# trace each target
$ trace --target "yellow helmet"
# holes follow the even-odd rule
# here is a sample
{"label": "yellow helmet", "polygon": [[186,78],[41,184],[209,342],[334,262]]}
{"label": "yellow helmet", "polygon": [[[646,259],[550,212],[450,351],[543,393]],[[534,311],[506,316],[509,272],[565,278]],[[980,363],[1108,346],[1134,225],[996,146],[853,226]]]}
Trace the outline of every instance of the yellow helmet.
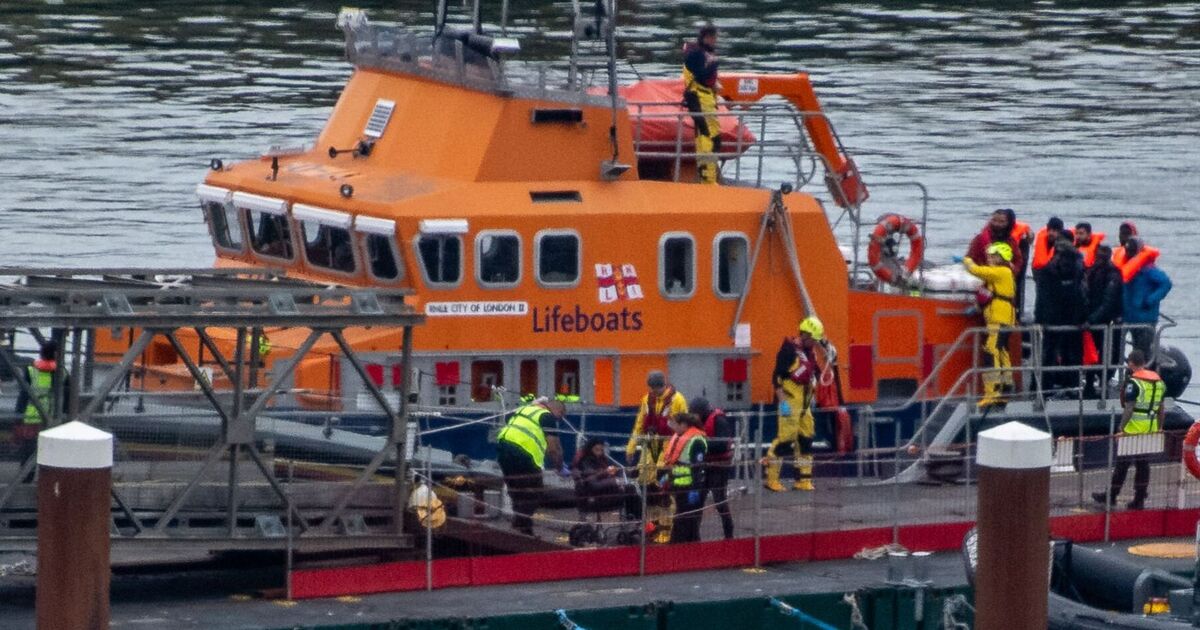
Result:
{"label": "yellow helmet", "polygon": [[1011,245],[1001,242],[991,244],[986,251],[987,255],[995,254],[1000,256],[1005,262],[1011,262],[1013,257],[1013,253]]}
{"label": "yellow helmet", "polygon": [[824,336],[824,329],[823,325],[819,319],[813,316],[809,316],[800,322],[798,329],[798,333],[808,333],[815,341],[821,341]]}

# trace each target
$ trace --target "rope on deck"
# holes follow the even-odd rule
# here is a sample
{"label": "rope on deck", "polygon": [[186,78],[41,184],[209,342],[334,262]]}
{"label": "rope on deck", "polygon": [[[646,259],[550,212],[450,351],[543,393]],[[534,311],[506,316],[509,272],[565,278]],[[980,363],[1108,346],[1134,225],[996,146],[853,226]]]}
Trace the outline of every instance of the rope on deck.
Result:
{"label": "rope on deck", "polygon": [[564,609],[559,609],[554,612],[557,615],[560,626],[565,630],[586,630],[586,629],[572,621],[568,616]]}
{"label": "rope on deck", "polygon": [[820,630],[838,630],[833,626],[828,624],[776,598],[771,597],[769,601],[771,605],[778,609],[782,614],[796,618],[803,624],[809,624]]}

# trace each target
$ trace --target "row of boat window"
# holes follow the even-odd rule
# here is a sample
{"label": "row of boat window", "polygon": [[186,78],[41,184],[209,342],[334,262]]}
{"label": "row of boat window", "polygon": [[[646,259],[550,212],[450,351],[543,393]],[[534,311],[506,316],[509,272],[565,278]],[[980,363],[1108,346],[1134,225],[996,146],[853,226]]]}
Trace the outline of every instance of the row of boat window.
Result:
{"label": "row of boat window", "polygon": [[[403,279],[402,254],[395,245],[394,232],[350,232],[349,215],[320,216],[317,208],[294,213],[306,261],[314,267],[342,274],[358,273],[357,257],[361,254],[372,277],[380,281],[395,282]],[[251,249],[261,256],[290,262],[296,258],[287,214],[210,200],[203,203],[218,248],[240,253],[245,250],[243,226]],[[534,238],[533,254],[536,282],[546,288],[576,287],[581,280],[582,248],[580,236],[574,230],[541,230]],[[520,234],[510,230],[483,230],[475,235],[476,280],[484,288],[515,288],[522,282],[522,244]],[[686,232],[668,232],[661,237],[658,250],[658,283],[661,293],[668,298],[683,299],[693,296],[696,288],[696,241]],[[416,247],[425,283],[434,288],[453,288],[462,284],[464,236],[450,232],[420,234]],[[719,296],[729,298],[740,296],[748,275],[748,238],[739,232],[721,232],[713,243],[713,290]]]}

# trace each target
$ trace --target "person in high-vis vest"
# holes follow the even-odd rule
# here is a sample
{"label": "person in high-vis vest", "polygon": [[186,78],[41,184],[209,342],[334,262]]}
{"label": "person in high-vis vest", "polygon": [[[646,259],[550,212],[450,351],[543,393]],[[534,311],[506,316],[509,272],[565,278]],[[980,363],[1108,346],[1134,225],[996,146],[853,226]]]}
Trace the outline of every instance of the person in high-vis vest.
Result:
{"label": "person in high-vis vest", "polygon": [[[64,371],[62,387],[57,387],[55,382],[59,344],[54,340],[47,340],[40,348],[38,358],[25,369],[24,377],[32,396],[24,388],[20,389],[16,402],[15,411],[20,417],[11,435],[17,448],[19,461],[23,463],[36,453],[38,434],[48,426],[49,418],[44,417],[38,407],[53,418],[56,409],[65,408],[69,403],[69,382]],[[61,393],[61,403],[56,403],[56,389]],[[24,480],[31,481],[33,476],[32,471]]]}
{"label": "person in high-vis vest", "polygon": [[[1128,374],[1121,396],[1123,410],[1121,435],[1126,436],[1152,434],[1160,431],[1165,414],[1164,400],[1166,387],[1159,374],[1147,368],[1146,354],[1139,350],[1132,350],[1126,359]],[[1093,493],[1092,497],[1097,503],[1115,505],[1130,467],[1135,466],[1134,489],[1134,499],[1127,504],[1128,509],[1139,510],[1144,508],[1148,493],[1151,470],[1148,453],[1117,457],[1108,493],[1102,491]]]}
{"label": "person in high-vis vest", "polygon": [[563,469],[563,452],[559,438],[551,432],[556,431],[558,423],[565,415],[565,406],[561,401],[549,400],[543,402],[526,404],[516,409],[497,436],[498,460],[514,511],[513,524],[514,530],[532,536],[532,516],[541,502],[543,486],[543,470],[548,459],[552,469],[559,471]]}
{"label": "person in high-vis vest", "polygon": [[718,161],[717,154],[720,150],[720,122],[717,116],[718,72],[718,61],[716,56],[717,28],[711,24],[700,28],[696,41],[687,43],[684,47],[684,64],[682,75],[684,86],[684,101],[692,117],[694,127],[696,162],[701,184],[718,184]]}
{"label": "person in high-vis vest", "polygon": [[[644,486],[657,483],[657,465],[662,456],[664,444],[674,434],[669,425],[669,420],[672,416],[688,413],[687,399],[670,385],[661,371],[655,370],[648,373],[647,384],[649,391],[643,396],[626,449],[626,463],[637,466],[639,483]],[[647,515],[652,529],[657,532],[655,542],[664,543],[669,540],[671,521],[669,496],[648,499]]]}
{"label": "person in high-vis vest", "polygon": [[700,541],[700,530],[705,494],[704,489],[705,459],[707,444],[701,425],[702,420],[694,414],[686,413],[671,417],[670,422],[674,434],[668,442],[660,464],[660,483],[671,492],[675,500],[676,512],[669,542],[675,543]]}
{"label": "person in high-vis vest", "polygon": [[970,257],[961,260],[967,271],[984,282],[986,295],[983,313],[987,331],[983,344],[983,350],[992,369],[981,373],[984,394],[977,404],[981,409],[1004,404],[1001,390],[1007,379],[1011,378],[1011,361],[1008,348],[1009,329],[1016,323],[1015,292],[1015,273],[1010,265],[1013,258],[1013,251],[1008,243],[994,243],[987,248],[987,265],[978,265]]}
{"label": "person in high-vis vest", "polygon": [[778,431],[767,452],[764,488],[780,493],[786,489],[780,481],[783,457],[788,450],[793,454],[797,477],[791,488],[798,490],[812,491],[812,446],[815,433],[815,423],[812,409],[818,372],[814,351],[815,345],[824,338],[823,324],[815,317],[810,316],[799,322],[797,338],[786,338],[777,354],[773,382],[778,403]]}

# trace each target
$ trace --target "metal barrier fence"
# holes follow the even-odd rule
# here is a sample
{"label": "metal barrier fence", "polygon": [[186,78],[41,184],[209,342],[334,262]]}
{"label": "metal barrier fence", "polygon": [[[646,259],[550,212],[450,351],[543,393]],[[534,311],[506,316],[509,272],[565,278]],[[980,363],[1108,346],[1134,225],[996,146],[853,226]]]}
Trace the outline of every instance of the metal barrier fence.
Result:
{"label": "metal barrier fence", "polygon": [[[974,521],[976,506],[974,434],[979,425],[968,427],[968,441],[951,444],[925,465],[920,481],[904,483],[893,473],[913,457],[911,444],[869,455],[874,466],[890,456],[891,465],[877,468],[878,477],[866,479],[857,476],[865,456],[819,455],[813,465],[815,491],[772,492],[764,489],[761,462],[770,437],[764,411],[733,414],[739,432],[734,444],[736,456],[726,498],[734,523],[734,538],[754,544],[753,567],[767,563],[762,546],[798,534],[818,534],[825,540],[857,540],[856,531],[885,532],[876,545],[854,550],[862,557],[880,557],[887,551],[879,545],[904,543],[903,529],[924,525],[946,525],[949,532]],[[535,538],[515,534],[509,521],[515,514],[499,479],[493,479],[486,488],[465,486],[427,469],[414,469],[414,485],[432,488],[423,507],[416,497],[410,504],[425,534],[413,559],[426,562],[425,588],[443,582],[439,560],[501,557],[505,554],[583,548],[622,548],[634,550],[628,574],[646,575],[660,570],[647,567],[647,555],[671,554],[672,544],[662,545],[645,534],[657,493],[637,480],[636,469],[622,469],[614,459],[614,478],[623,489],[595,497],[600,507],[591,511],[585,503],[574,503],[568,491],[572,483],[547,473],[548,494],[559,498],[544,502],[534,517]],[[1103,528],[1102,540],[1110,540],[1114,520],[1134,511],[1126,505],[1133,497],[1138,459],[1149,469],[1144,510],[1186,510],[1200,508],[1200,482],[1188,475],[1181,464],[1182,431],[1163,432],[1160,449],[1135,458],[1125,456],[1120,437],[1061,437],[1056,440],[1050,503],[1051,517],[1084,517]],[[701,541],[716,541],[724,536],[711,497],[707,497],[702,510]],[[1117,501],[1097,501],[1092,494],[1107,492],[1114,469],[1131,464]],[[614,446],[623,446],[626,435],[588,433],[588,437],[604,437]],[[635,497],[641,514],[622,514],[630,496]],[[548,562],[571,562],[571,556],[549,556]],[[1056,530],[1060,535],[1072,526],[1066,523]],[[547,574],[556,574],[555,567],[545,566]],[[679,566],[689,565],[683,555]]]}

